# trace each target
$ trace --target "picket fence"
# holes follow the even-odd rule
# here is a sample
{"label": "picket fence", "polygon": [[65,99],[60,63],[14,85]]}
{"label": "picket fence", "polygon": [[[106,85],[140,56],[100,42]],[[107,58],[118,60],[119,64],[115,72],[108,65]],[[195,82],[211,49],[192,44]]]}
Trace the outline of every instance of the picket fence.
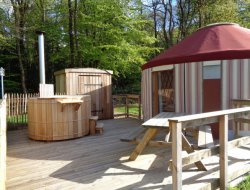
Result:
{"label": "picket fence", "polygon": [[6,98],[7,110],[7,121],[8,129],[15,128],[24,125],[26,125],[27,121],[27,102],[28,98],[37,97],[39,96],[39,93],[28,93],[24,94],[12,93],[8,93],[6,94],[7,100]]}

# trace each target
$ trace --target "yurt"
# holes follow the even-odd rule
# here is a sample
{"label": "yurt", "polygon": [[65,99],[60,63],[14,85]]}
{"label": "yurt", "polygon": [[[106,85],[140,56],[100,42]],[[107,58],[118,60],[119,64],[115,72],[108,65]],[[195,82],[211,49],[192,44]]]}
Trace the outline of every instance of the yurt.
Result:
{"label": "yurt", "polygon": [[[144,121],[161,112],[183,112],[188,114],[192,114],[231,108],[231,99],[250,99],[250,30],[246,28],[242,27],[237,24],[227,23],[209,25],[200,29],[176,45],[166,50],[142,66],[142,100]],[[250,134],[250,126],[245,126],[241,132]]]}

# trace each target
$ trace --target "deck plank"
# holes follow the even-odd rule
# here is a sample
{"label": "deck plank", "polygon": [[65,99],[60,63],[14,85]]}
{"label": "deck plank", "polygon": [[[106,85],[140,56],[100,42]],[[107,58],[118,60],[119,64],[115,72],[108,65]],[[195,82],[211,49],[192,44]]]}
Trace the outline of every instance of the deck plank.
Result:
{"label": "deck plank", "polygon": [[[81,138],[71,140],[55,142],[45,142],[29,140],[27,137],[27,130],[9,131],[8,136],[7,167],[7,190],[18,189],[18,190],[35,189],[86,189],[90,190],[117,189],[121,190],[134,189],[171,189],[172,180],[171,173],[167,168],[167,163],[171,158],[171,148],[165,148],[149,147],[138,157],[136,161],[128,161],[129,156],[135,147],[135,145],[119,141],[125,135],[137,130],[141,123],[134,119],[117,119],[102,121],[105,131],[103,135],[88,136]],[[208,169],[207,173],[200,171],[194,172],[196,169],[194,165],[188,170],[183,170],[183,186],[195,189],[206,186],[215,176],[218,176],[218,157],[214,156],[203,161]],[[242,169],[250,161],[250,145],[244,145],[244,147],[235,149],[229,151],[229,169],[239,167],[239,163],[234,163],[240,159]],[[242,154],[244,159],[241,159]]]}

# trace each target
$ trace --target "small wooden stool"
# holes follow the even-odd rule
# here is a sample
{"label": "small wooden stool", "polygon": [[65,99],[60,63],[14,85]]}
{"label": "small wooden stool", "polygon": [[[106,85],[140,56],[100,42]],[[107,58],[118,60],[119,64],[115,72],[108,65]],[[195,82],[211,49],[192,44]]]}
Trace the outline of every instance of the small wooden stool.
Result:
{"label": "small wooden stool", "polygon": [[103,127],[103,123],[98,123],[96,126],[95,131],[96,133],[103,134],[104,130]]}
{"label": "small wooden stool", "polygon": [[89,120],[90,131],[90,135],[95,135],[96,131],[97,122],[98,118],[98,116],[91,116]]}

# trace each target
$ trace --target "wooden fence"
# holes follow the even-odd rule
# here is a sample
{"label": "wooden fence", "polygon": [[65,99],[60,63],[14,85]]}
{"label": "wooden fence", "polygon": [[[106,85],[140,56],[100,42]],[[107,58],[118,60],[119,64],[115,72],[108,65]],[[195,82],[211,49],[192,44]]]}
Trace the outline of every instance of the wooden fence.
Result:
{"label": "wooden fence", "polygon": [[[8,129],[14,129],[27,125],[27,102],[28,98],[37,97],[39,97],[39,93],[30,93],[24,94],[12,93],[8,93],[10,94],[6,94],[7,100],[6,98],[7,112],[7,121]],[[141,113],[141,100],[140,95],[113,95],[114,117],[129,117],[141,119],[142,114]],[[66,95],[63,93],[61,94],[55,94],[58,95]]]}
{"label": "wooden fence", "polygon": [[141,113],[141,99],[140,95],[136,95],[128,94],[126,95],[114,95],[112,96],[113,100],[114,116],[115,117],[129,117],[141,119],[142,114]]}
{"label": "wooden fence", "polygon": [[[198,114],[187,116],[178,117],[169,119],[170,125],[170,129],[172,129],[172,161],[170,161],[170,165],[172,169],[173,185],[173,190],[182,190],[182,168],[186,165],[192,164],[213,155],[219,154],[219,162],[220,176],[212,185],[212,187],[206,189],[217,189],[218,185],[222,190],[228,189],[228,182],[250,171],[250,166],[246,166],[243,171],[242,168],[236,171],[228,172],[228,151],[229,149],[237,147],[250,143],[250,137],[244,137],[236,139],[232,141],[228,142],[228,121],[233,119],[234,120],[244,117],[250,113],[250,107],[246,107],[242,108],[239,108],[220,111]],[[182,154],[182,129],[196,126],[200,126],[204,125],[219,122],[219,145],[208,149],[200,150],[183,157]]]}
{"label": "wooden fence", "polygon": [[10,94],[6,94],[7,98],[6,100],[7,108],[7,120],[8,128],[15,128],[21,125],[26,125],[27,123],[27,102],[28,98],[34,97],[38,97],[39,95],[39,93],[32,93],[22,94],[12,93]]}
{"label": "wooden fence", "polygon": [[0,190],[5,190],[6,174],[6,152],[7,148],[6,135],[6,100],[0,100]]}

